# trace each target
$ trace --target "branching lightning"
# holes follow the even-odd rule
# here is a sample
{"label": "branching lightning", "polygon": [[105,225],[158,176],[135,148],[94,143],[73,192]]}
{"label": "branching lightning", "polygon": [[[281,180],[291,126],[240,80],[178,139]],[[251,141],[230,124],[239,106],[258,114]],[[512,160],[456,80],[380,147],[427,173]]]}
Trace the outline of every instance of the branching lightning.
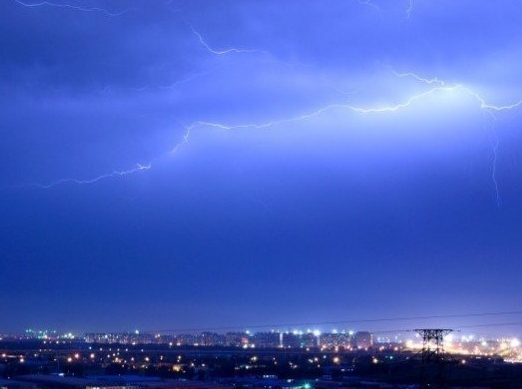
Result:
{"label": "branching lightning", "polygon": [[204,121],[198,121],[193,123],[186,128],[189,132],[200,127],[209,127],[221,130],[252,129],[263,129],[279,125],[308,119],[319,116],[330,110],[337,109],[345,109],[362,114],[374,114],[395,112],[410,106],[415,102],[434,94],[441,92],[447,93],[461,90],[467,93],[479,102],[480,108],[489,110],[500,111],[514,108],[522,105],[522,100],[510,105],[502,106],[496,106],[488,103],[477,93],[460,84],[446,86],[443,81],[435,79],[431,80],[422,80],[428,83],[432,83],[436,82],[441,84],[441,86],[434,87],[428,90],[410,97],[404,101],[391,106],[365,107],[348,104],[336,103],[324,106],[310,113],[288,118],[270,121],[258,124],[254,123],[231,125],[220,123]]}
{"label": "branching lightning", "polygon": [[89,12],[100,12],[106,14],[107,16],[114,17],[120,16],[135,9],[136,8],[130,8],[116,13],[112,13],[103,8],[95,7],[90,8],[77,6],[75,5],[54,3],[46,1],[41,2],[37,3],[26,3],[19,0],[13,0],[17,3],[25,7],[31,8],[45,6],[51,7],[64,8],[78,11]]}
{"label": "branching lightning", "polygon": [[337,108],[346,109],[363,114],[393,112],[409,106],[417,100],[440,91],[454,91],[458,86],[452,87],[439,87],[431,89],[427,91],[411,97],[405,101],[392,106],[374,107],[363,108],[352,105],[339,103],[327,105],[312,112],[298,116],[256,124],[255,123],[235,125],[229,125],[215,122],[201,121],[194,122],[186,128],[186,132],[181,143],[175,146],[173,153],[177,150],[182,143],[186,143],[189,139],[192,130],[202,127],[208,127],[220,130],[256,129],[265,129],[274,126],[308,119],[319,116],[328,111]]}
{"label": "branching lightning", "polygon": [[34,183],[19,185],[20,186],[31,186],[40,188],[44,189],[48,189],[59,185],[68,183],[79,184],[94,184],[100,181],[111,178],[118,177],[123,177],[140,171],[152,169],[152,164],[149,163],[145,165],[141,164],[137,164],[135,168],[119,171],[114,171],[110,173],[101,175],[91,179],[83,179],[67,178],[61,179],[51,182],[47,184],[42,184]]}
{"label": "branching lightning", "polygon": [[[280,125],[307,120],[325,114],[329,111],[336,109],[345,109],[362,115],[392,113],[409,107],[418,101],[438,93],[450,93],[461,90],[477,101],[481,109],[485,110],[496,120],[493,113],[516,108],[522,105],[522,99],[512,104],[499,106],[490,104],[482,96],[461,84],[450,85],[445,81],[435,78],[429,79],[421,77],[413,73],[402,73],[392,72],[398,77],[409,77],[426,84],[435,86],[423,92],[416,94],[397,104],[387,106],[365,107],[351,104],[337,103],[326,105],[314,111],[297,116],[268,121],[263,123],[247,123],[234,125],[208,121],[197,121],[185,127],[185,132],[181,141],[171,149],[171,154],[175,154],[180,148],[189,141],[193,130],[201,128],[207,128],[226,131],[231,130],[266,129]],[[92,184],[105,179],[113,177],[123,176],[152,168],[148,165],[139,165],[135,168],[122,171],[116,171],[93,178],[84,180],[69,178],[61,179],[45,185],[37,184],[32,185],[42,188],[50,188],[63,183]],[[500,204],[500,197],[498,193],[498,183],[496,179],[496,157],[499,144],[497,137],[497,142],[493,149],[494,155],[493,178],[497,192],[497,199]]]}
{"label": "branching lightning", "polygon": [[[409,97],[405,100],[394,105],[367,107],[343,103],[334,103],[319,108],[314,111],[297,116],[268,121],[261,123],[230,124],[207,121],[197,121],[185,127],[185,131],[182,140],[171,149],[171,154],[175,154],[183,145],[189,142],[192,132],[197,129],[204,128],[227,131],[232,130],[250,130],[268,129],[279,125],[302,121],[323,115],[334,109],[344,109],[361,115],[392,113],[410,107],[416,102],[438,93],[452,93],[458,91],[464,92],[477,101],[479,108],[485,110],[496,121],[495,113],[516,108],[522,106],[522,100],[506,105],[494,105],[488,102],[480,94],[461,84],[450,85],[447,81],[436,78],[425,78],[413,73],[398,73],[394,71],[394,75],[400,78],[409,77],[424,84],[436,85],[427,90]],[[35,186],[46,189],[65,183],[86,184],[93,184],[105,179],[124,176],[152,168],[152,164],[144,165],[138,164],[136,168],[120,171],[116,171],[90,179],[75,179],[71,178],[61,179],[44,185],[40,184],[31,184]],[[493,164],[493,179],[497,196],[497,202],[500,207],[500,198],[496,176],[496,165],[499,142],[497,136],[497,141],[493,148],[494,159]]]}
{"label": "branching lightning", "polygon": [[[369,107],[365,107],[348,104],[334,103],[320,108],[315,111],[298,116],[276,120],[268,121],[264,123],[252,123],[233,125],[207,121],[197,121],[185,127],[186,131],[181,142],[172,149],[171,153],[176,153],[181,146],[189,141],[192,131],[199,128],[211,128],[217,130],[265,129],[278,125],[301,121],[322,115],[333,109],[346,109],[359,114],[379,114],[395,112],[409,107],[414,103],[436,93],[450,93],[458,91],[464,92],[477,101],[480,109],[484,110],[492,117],[495,122],[498,121],[494,113],[513,109],[522,106],[522,100],[506,105],[494,105],[488,102],[480,94],[461,84],[455,84],[451,85],[447,82],[438,78],[424,78],[414,73],[398,73],[393,70],[393,74],[398,77],[411,77],[418,81],[428,85],[437,85],[430,89],[410,97],[404,101],[391,106]],[[495,131],[496,138],[496,142],[493,148],[493,155],[492,178],[495,190],[497,205],[501,207],[501,201],[498,182],[496,177],[499,142],[498,136]]]}
{"label": "branching lightning", "polygon": [[186,22],[189,27],[194,35],[198,38],[198,40],[203,47],[209,52],[216,55],[226,55],[232,53],[254,53],[269,54],[267,51],[256,49],[231,48],[223,50],[217,50],[213,48],[205,41],[200,33],[194,29],[192,25]]}
{"label": "branching lightning", "polygon": [[[522,107],[522,99],[501,105],[495,104],[490,101],[472,87],[460,83],[456,83],[436,77],[426,78],[412,72],[397,72],[391,69],[394,76],[398,78],[408,78],[422,84],[425,90],[390,105],[362,105],[354,100],[354,97],[334,85],[330,86],[339,93],[345,96],[341,102],[335,102],[340,97],[335,98],[332,103],[319,107],[312,111],[298,115],[294,113],[282,118],[268,118],[258,122],[234,124],[209,120],[197,120],[188,125],[183,125],[184,132],[181,140],[169,152],[174,154],[191,139],[193,131],[203,129],[222,131],[243,130],[257,130],[270,129],[281,125],[304,121],[327,114],[332,111],[345,111],[361,115],[375,115],[393,113],[410,107],[417,102],[437,94],[449,94],[458,92],[466,95],[474,101],[479,109],[492,119],[491,129],[496,139],[491,146],[492,150],[492,179],[496,195],[497,206],[501,207],[501,199],[497,177],[500,140],[496,126],[501,113]],[[209,44],[202,34],[188,22],[183,21],[192,33],[192,40],[207,52],[215,56],[228,57],[237,54],[260,54],[275,58],[270,52],[254,48],[234,47],[217,47]],[[116,12],[110,12],[104,8],[83,6],[67,3],[33,0],[13,0],[16,4],[30,9],[43,8],[56,8],[82,12],[101,13],[110,17],[117,17],[136,9],[131,8]],[[45,184],[26,184],[45,189],[68,183],[77,184],[94,184],[106,179],[126,176],[132,174],[151,169],[152,163],[144,165],[139,163],[133,168],[125,170],[117,170],[88,179],[64,178]],[[172,89],[189,82],[195,78],[212,73],[208,72],[193,74],[169,84],[152,83],[136,87],[124,88],[107,86],[103,92],[109,91],[113,88],[136,92],[141,92],[151,89]],[[410,19],[420,0],[408,0],[405,12],[407,19]],[[370,0],[353,0],[361,6],[370,7],[380,12],[382,10]]]}

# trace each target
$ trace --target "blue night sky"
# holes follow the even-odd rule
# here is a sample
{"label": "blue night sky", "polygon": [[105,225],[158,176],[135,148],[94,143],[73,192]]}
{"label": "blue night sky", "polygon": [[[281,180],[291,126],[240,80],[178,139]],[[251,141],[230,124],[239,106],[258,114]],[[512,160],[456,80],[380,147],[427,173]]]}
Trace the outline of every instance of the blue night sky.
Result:
{"label": "blue night sky", "polygon": [[[32,327],[79,331],[157,330],[513,311],[521,309],[522,239],[522,5],[521,1],[422,0],[372,1],[172,0],[168,1],[6,0],[0,1],[0,287],[1,333]],[[461,326],[522,320],[514,317],[455,317],[444,321],[362,324],[357,329],[380,329],[426,325]]]}

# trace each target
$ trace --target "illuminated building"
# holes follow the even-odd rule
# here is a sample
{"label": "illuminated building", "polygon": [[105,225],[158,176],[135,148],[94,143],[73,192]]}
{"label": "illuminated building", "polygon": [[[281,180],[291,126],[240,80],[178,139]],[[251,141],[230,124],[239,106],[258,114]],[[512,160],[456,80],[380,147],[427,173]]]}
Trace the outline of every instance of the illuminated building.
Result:
{"label": "illuminated building", "polygon": [[373,336],[370,332],[362,331],[358,331],[360,332],[356,332],[354,337],[355,347],[358,349],[367,349],[372,347],[373,345]]}

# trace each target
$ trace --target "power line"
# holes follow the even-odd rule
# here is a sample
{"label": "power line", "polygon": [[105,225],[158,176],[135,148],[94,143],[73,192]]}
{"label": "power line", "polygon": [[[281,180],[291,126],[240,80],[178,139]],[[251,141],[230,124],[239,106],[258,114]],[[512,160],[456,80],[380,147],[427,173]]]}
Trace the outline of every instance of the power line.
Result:
{"label": "power line", "polygon": [[[382,322],[392,322],[435,319],[461,318],[470,317],[502,316],[513,315],[521,315],[522,311],[500,311],[498,312],[468,313],[464,314],[451,314],[423,316],[398,317],[376,318],[342,320],[334,321],[305,322],[295,323],[252,325],[244,326],[246,325],[216,326],[187,328],[183,328],[156,330],[144,330],[141,332],[156,333],[172,333],[195,332],[233,330],[256,329],[260,329],[267,328],[274,329],[294,327],[314,326],[352,324],[375,323]],[[484,327],[491,326],[496,326],[496,324],[481,324],[476,326]],[[457,328],[472,328],[475,326],[461,326]],[[506,323],[501,325],[520,324],[521,323]],[[391,329],[384,331],[373,331],[376,332],[391,332]],[[395,331],[398,332],[409,331],[409,329]]]}
{"label": "power line", "polygon": [[522,321],[518,321],[520,322],[510,322],[498,323],[494,323],[486,324],[488,323],[471,325],[466,325],[458,327],[456,327],[457,329],[468,328],[490,327],[504,326],[517,325],[522,325]]}
{"label": "power line", "polygon": [[[495,327],[508,326],[518,326],[516,325],[522,326],[522,321],[517,322],[513,322],[493,323],[487,323],[470,325],[454,326],[453,329],[454,331],[458,331],[466,329],[479,328]],[[370,331],[374,334],[394,334],[408,332],[414,332],[414,330],[410,328],[403,328],[401,329],[374,330]]]}

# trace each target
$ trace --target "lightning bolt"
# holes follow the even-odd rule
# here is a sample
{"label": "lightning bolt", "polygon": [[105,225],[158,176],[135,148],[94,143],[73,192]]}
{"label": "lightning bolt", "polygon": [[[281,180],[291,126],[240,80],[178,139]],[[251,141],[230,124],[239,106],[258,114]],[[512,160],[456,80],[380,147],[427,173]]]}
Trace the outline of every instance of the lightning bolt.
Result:
{"label": "lightning bolt", "polygon": [[415,79],[423,83],[433,85],[431,84],[436,84],[441,86],[445,86],[447,83],[443,80],[438,79],[440,78],[432,78],[430,79],[424,78],[414,73],[409,72],[405,73],[399,73],[392,69],[391,70],[392,72],[395,76],[400,77],[410,77]]}
{"label": "lightning bolt", "polygon": [[[410,77],[421,83],[432,86],[431,88],[410,97],[393,105],[377,106],[361,106],[345,103],[335,103],[323,106],[311,112],[296,116],[258,123],[230,124],[208,121],[196,121],[189,125],[181,124],[185,130],[182,140],[171,149],[170,153],[175,154],[185,144],[189,142],[193,131],[204,128],[226,131],[235,130],[260,129],[268,129],[279,125],[302,121],[323,115],[334,109],[343,109],[362,115],[391,113],[408,108],[418,101],[439,93],[452,93],[460,90],[478,102],[479,108],[486,111],[496,121],[495,113],[516,108],[522,106],[522,100],[506,105],[493,105],[478,93],[462,84],[452,84],[438,78],[425,78],[413,73],[400,73],[393,71],[394,76],[400,78]],[[71,178],[61,179],[44,185],[40,184],[32,184],[30,185],[46,189],[65,183],[86,184],[93,184],[105,179],[124,176],[144,170],[149,170],[152,166],[151,164],[145,165],[138,164],[135,168],[101,175],[91,179],[75,179]],[[492,173],[497,199],[497,203],[500,207],[499,185],[496,177],[499,142],[497,135],[496,142],[493,148],[493,166]]]}
{"label": "lightning bolt", "polygon": [[223,50],[217,50],[213,48],[204,40],[202,36],[199,32],[195,30],[193,26],[187,22],[185,22],[192,32],[198,39],[201,45],[209,52],[215,55],[220,55],[218,56],[226,55],[232,53],[259,53],[269,55],[267,51],[255,49],[249,49],[231,48]]}
{"label": "lightning bolt", "polygon": [[487,110],[499,112],[500,111],[510,110],[518,107],[522,105],[522,99],[518,101],[508,105],[500,106],[492,105],[486,102],[479,94],[468,89],[465,90],[469,93],[469,94],[477,99],[480,103],[480,107]]}
{"label": "lightning bolt", "polygon": [[81,184],[94,184],[100,181],[111,178],[118,177],[122,177],[141,171],[145,170],[149,170],[152,168],[152,164],[150,163],[145,165],[141,164],[137,164],[135,168],[119,171],[114,171],[110,173],[101,175],[91,179],[85,179],[65,178],[61,179],[45,184],[34,183],[18,185],[20,187],[24,187],[31,186],[40,188],[45,189],[49,189],[59,185],[68,183]]}
{"label": "lightning bolt", "polygon": [[[191,30],[193,34],[197,37],[200,44],[209,52],[215,55],[220,55],[218,56],[226,55],[232,53],[258,53],[266,55],[270,55],[270,53],[264,50],[254,49],[232,48],[222,50],[218,50],[212,47],[208,44],[200,33],[189,23],[186,20],[185,23]],[[369,0],[356,0],[358,4],[368,6],[377,10],[377,11],[381,11],[381,9]]]}
{"label": "lightning bolt", "polygon": [[371,2],[370,0],[357,0],[357,2],[358,4],[368,6],[375,9],[376,10],[380,12],[381,11],[380,7],[379,7]]}
{"label": "lightning bolt", "polygon": [[161,89],[172,89],[178,86],[179,85],[190,82],[197,78],[208,75],[212,73],[212,71],[206,71],[208,72],[203,72],[195,74],[193,76],[180,80],[179,80],[167,85],[158,85],[157,87]]}
{"label": "lightning bolt", "polygon": [[492,148],[493,157],[492,168],[492,178],[495,190],[497,206],[500,210],[501,206],[501,199],[499,190],[499,186],[497,178],[497,166],[498,150],[500,143],[499,139],[497,134],[495,133],[496,137],[496,141]]}
{"label": "lightning bolt", "polygon": [[[183,125],[185,131],[180,142],[171,149],[169,153],[174,154],[191,139],[193,131],[205,128],[227,131],[232,130],[267,129],[281,125],[308,120],[328,113],[333,110],[346,110],[358,114],[364,115],[392,113],[408,108],[418,101],[439,93],[451,93],[459,91],[464,92],[478,103],[478,107],[488,113],[493,119],[492,130],[495,135],[495,141],[492,147],[492,179],[496,195],[497,206],[501,208],[501,199],[497,177],[497,166],[500,144],[499,136],[495,127],[497,120],[496,114],[521,107],[522,99],[505,105],[496,105],[486,100],[481,94],[462,84],[454,84],[438,78],[425,78],[410,72],[400,73],[393,71],[394,75],[399,78],[411,78],[420,83],[427,85],[428,89],[392,105],[376,106],[362,106],[351,103],[333,103],[318,108],[314,111],[295,116],[271,120],[259,123],[230,124],[203,120],[194,122],[187,126]],[[147,164],[138,164],[133,168],[125,170],[117,170],[88,179],[64,178],[45,184],[36,183],[22,185],[48,189],[68,183],[82,185],[94,184],[107,179],[122,177],[152,169],[152,163]],[[19,5],[27,8],[52,7],[84,12],[99,12],[111,17],[117,17],[136,9],[130,8],[116,13],[112,13],[103,8],[95,7],[87,7],[43,1],[35,3],[29,3],[19,0],[13,0]],[[235,47],[218,49],[210,45],[198,31],[190,24],[185,22],[202,47],[209,53],[218,56],[224,56],[243,53],[271,55],[268,51],[256,49],[239,48]],[[139,92],[152,88],[169,89],[190,81],[195,77],[211,73],[205,72],[166,85],[150,84],[140,87],[127,89]],[[417,5],[419,0],[409,0],[409,4],[406,10],[406,15],[409,20]],[[369,0],[354,0],[362,6],[368,6],[380,11],[380,8]],[[346,93],[335,88],[340,93]]]}
{"label": "lightning bolt", "polygon": [[116,13],[112,13],[102,8],[96,7],[89,8],[83,7],[67,4],[62,4],[45,1],[37,3],[26,3],[19,0],[13,0],[17,3],[23,6],[28,8],[32,8],[44,6],[53,7],[64,8],[78,11],[89,12],[102,12],[108,16],[115,17],[119,16],[136,9],[134,8],[130,8]]}
{"label": "lightning bolt", "polygon": [[[359,114],[379,114],[395,112],[409,107],[416,102],[436,93],[451,93],[456,91],[460,91],[464,92],[477,101],[479,108],[486,111],[493,119],[496,123],[497,119],[494,113],[513,109],[522,106],[522,99],[511,104],[505,105],[494,105],[488,102],[480,94],[461,84],[457,84],[451,85],[446,81],[436,78],[424,78],[414,73],[400,73],[393,71],[393,74],[398,77],[410,77],[422,83],[435,86],[421,93],[414,95],[403,101],[391,106],[371,107],[365,107],[348,104],[334,103],[320,108],[312,112],[298,116],[265,122],[266,123],[252,123],[233,125],[216,122],[204,121],[197,121],[185,127],[186,131],[181,142],[176,145],[171,151],[172,154],[176,153],[180,147],[189,141],[192,131],[201,128],[211,128],[217,130],[266,129],[278,125],[301,121],[322,115],[333,109],[346,109]],[[492,178],[495,190],[497,205],[500,209],[501,201],[497,176],[497,168],[498,150],[500,142],[495,131],[496,142],[492,149],[493,155]]]}
{"label": "lightning bolt", "polygon": [[408,20],[411,16],[411,14],[412,14],[416,4],[416,0],[409,0],[409,5],[406,11],[407,18]]}
{"label": "lightning bolt", "polygon": [[460,85],[452,86],[440,86],[412,96],[404,101],[391,106],[369,107],[364,107],[348,104],[336,103],[324,106],[315,111],[298,116],[276,120],[258,124],[245,124],[233,125],[204,121],[197,121],[185,128],[189,131],[185,136],[185,138],[190,135],[190,131],[200,127],[209,127],[221,130],[252,129],[264,129],[278,125],[294,122],[301,121],[322,115],[328,111],[335,109],[345,109],[362,114],[374,114],[395,112],[410,106],[415,102],[431,95],[441,92],[449,92],[464,88]]}
{"label": "lightning bolt", "polygon": [[123,90],[135,92],[143,92],[150,89],[173,89],[183,84],[193,81],[194,79],[208,75],[212,73],[212,71],[206,71],[208,72],[203,72],[195,74],[189,77],[179,80],[173,82],[169,84],[148,84],[138,87],[131,87],[127,88],[110,85],[104,87],[100,92],[101,94],[105,94],[109,93],[114,90]]}

